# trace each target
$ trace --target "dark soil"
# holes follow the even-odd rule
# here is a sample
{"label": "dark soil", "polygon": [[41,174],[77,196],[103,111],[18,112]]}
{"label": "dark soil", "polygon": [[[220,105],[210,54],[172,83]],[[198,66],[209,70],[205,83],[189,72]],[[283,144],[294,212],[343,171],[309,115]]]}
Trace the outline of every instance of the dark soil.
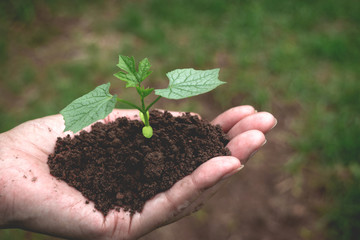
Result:
{"label": "dark soil", "polygon": [[48,164],[52,175],[64,181],[81,192],[88,200],[95,203],[95,208],[100,211],[106,216],[109,210],[122,208],[130,213],[141,212],[145,202],[157,194],[167,190],[177,181],[188,175],[204,162],[216,156],[230,155],[230,151],[225,147],[229,140],[219,126],[213,126],[206,121],[187,113],[180,117],[173,117],[170,113],[153,111],[150,115],[150,123],[154,130],[154,136],[149,139],[143,137],[142,132],[143,123],[135,120],[130,120],[124,117],[108,124],[96,123],[90,132],[83,131],[74,137],[58,138],[54,154],[49,155]]}

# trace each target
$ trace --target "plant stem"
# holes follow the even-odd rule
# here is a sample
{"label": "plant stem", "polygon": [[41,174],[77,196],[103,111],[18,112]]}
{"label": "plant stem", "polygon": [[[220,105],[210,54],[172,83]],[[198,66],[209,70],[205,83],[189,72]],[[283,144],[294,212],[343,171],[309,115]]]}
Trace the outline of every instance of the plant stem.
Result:
{"label": "plant stem", "polygon": [[147,114],[147,111],[145,107],[144,97],[142,96],[141,95],[141,100],[142,108],[141,112],[143,113],[144,121],[145,126],[150,126],[149,122],[149,118]]}
{"label": "plant stem", "polygon": [[146,113],[159,99],[160,101],[161,96],[158,96],[145,110]]}
{"label": "plant stem", "polygon": [[141,108],[134,104],[122,99],[118,98],[117,97],[117,101],[128,105],[137,109],[142,112],[144,111],[141,109]]}
{"label": "plant stem", "polygon": [[144,97],[141,96],[141,98],[142,110],[144,114],[146,113],[145,102],[144,101]]}

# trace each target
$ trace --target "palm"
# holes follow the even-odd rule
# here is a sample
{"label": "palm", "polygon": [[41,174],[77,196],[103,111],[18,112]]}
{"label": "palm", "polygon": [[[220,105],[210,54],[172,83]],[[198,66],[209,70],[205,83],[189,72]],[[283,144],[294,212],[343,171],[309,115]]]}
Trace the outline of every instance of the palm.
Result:
{"label": "palm", "polygon": [[[22,223],[19,227],[63,237],[81,239],[130,239],[138,237],[158,227],[176,220],[194,211],[208,195],[212,194],[219,184],[215,185],[223,176],[232,172],[241,166],[239,159],[247,159],[251,153],[263,143],[264,139],[262,132],[269,130],[274,123],[273,117],[267,113],[267,120],[260,114],[255,114],[252,108],[244,108],[237,112],[237,117],[231,120],[229,113],[224,113],[214,120],[214,123],[219,124],[227,131],[232,139],[228,146],[235,157],[220,157],[212,159],[198,168],[195,172],[178,182],[168,191],[157,195],[146,203],[142,213],[137,213],[130,219],[129,213],[111,211],[105,219],[100,212],[94,210],[93,204],[83,204],[86,200],[79,192],[65,183],[56,179],[50,175],[47,160],[49,154],[53,152],[57,137],[65,137],[63,120],[60,115],[51,116],[27,122],[5,133],[0,135],[0,145],[5,147],[0,148],[0,188],[3,181],[5,199],[1,197],[1,187],[0,191],[0,198],[3,208],[0,208],[13,224]],[[131,117],[138,112],[130,110],[116,110],[103,121],[112,121],[117,117],[126,115]],[[257,121],[250,121],[250,117],[259,119]]]}

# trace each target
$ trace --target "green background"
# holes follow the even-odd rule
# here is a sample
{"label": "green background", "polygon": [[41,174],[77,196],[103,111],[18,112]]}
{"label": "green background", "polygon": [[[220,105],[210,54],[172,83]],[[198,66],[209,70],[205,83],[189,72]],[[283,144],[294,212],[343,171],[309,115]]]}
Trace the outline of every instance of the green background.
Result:
{"label": "green background", "polygon": [[[270,191],[262,197],[272,200],[275,195],[281,196],[269,204],[270,213],[286,198],[292,200],[286,202],[285,213],[297,219],[291,227],[292,239],[355,239],[360,233],[360,141],[359,137],[360,131],[360,2],[355,0],[306,0],[250,1],[220,0],[74,1],[17,0],[19,1],[0,1],[0,132],[4,132],[27,120],[57,113],[71,101],[93,89],[98,85],[110,81],[112,85],[112,91],[125,99],[137,101],[136,94],[130,89],[124,89],[124,83],[111,76],[116,72],[117,54],[133,56],[138,60],[148,56],[153,71],[148,84],[160,88],[167,87],[165,73],[177,68],[192,67],[198,69],[221,68],[220,80],[228,82],[210,93],[182,101],[161,100],[157,107],[181,111],[195,111],[210,119],[228,108],[244,104],[250,104],[260,111],[271,111],[279,121],[278,126],[268,136],[268,144],[263,153],[259,153],[249,164],[251,174],[238,178],[239,182],[256,181],[259,187],[269,183],[263,178],[255,179],[257,170],[272,178],[275,188],[285,195]],[[239,216],[226,221],[226,228],[229,234],[221,239],[286,239],[287,225],[273,228],[263,211],[247,213],[240,208],[236,210]],[[218,197],[206,208],[180,222],[156,231],[146,239],[176,239],[165,237],[172,231],[186,232],[189,239],[200,239],[199,231],[206,231],[211,228],[211,219],[227,219],[226,214],[212,213],[214,208],[222,208],[222,198]],[[55,239],[48,236],[17,230],[0,230],[0,239]],[[247,221],[246,215],[261,216],[259,221]],[[271,160],[266,171],[261,166],[268,164],[267,159]],[[257,200],[250,196],[248,202]],[[208,236],[202,239],[216,239]]]}

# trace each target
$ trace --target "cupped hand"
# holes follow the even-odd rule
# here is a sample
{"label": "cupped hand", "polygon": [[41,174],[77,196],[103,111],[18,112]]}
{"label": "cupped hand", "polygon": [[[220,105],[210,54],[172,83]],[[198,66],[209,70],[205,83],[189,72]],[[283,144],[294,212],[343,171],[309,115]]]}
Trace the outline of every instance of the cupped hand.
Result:
{"label": "cupped hand", "polygon": [[[111,210],[105,218],[100,212],[94,210],[94,204],[85,204],[86,199],[78,191],[50,175],[47,160],[49,154],[53,152],[57,137],[64,137],[68,132],[64,133],[64,123],[61,115],[50,116],[26,122],[5,133],[0,134],[0,228],[8,228],[15,227],[70,239],[135,239],[159,227],[175,221],[195,211],[202,205],[204,200],[214,193],[224,180],[240,170],[249,157],[263,145],[266,141],[264,134],[276,125],[276,119],[269,113],[263,112],[257,113],[252,106],[241,106],[230,109],[212,120],[212,124],[219,124],[231,139],[228,146],[233,155],[213,158],[201,165],[190,175],[177,182],[172,188],[165,192],[158,194],[146,203],[142,212],[134,214],[131,219],[129,212]],[[115,109],[103,122],[114,121],[117,117],[126,116],[132,119],[139,113],[135,110],[123,110]]]}

